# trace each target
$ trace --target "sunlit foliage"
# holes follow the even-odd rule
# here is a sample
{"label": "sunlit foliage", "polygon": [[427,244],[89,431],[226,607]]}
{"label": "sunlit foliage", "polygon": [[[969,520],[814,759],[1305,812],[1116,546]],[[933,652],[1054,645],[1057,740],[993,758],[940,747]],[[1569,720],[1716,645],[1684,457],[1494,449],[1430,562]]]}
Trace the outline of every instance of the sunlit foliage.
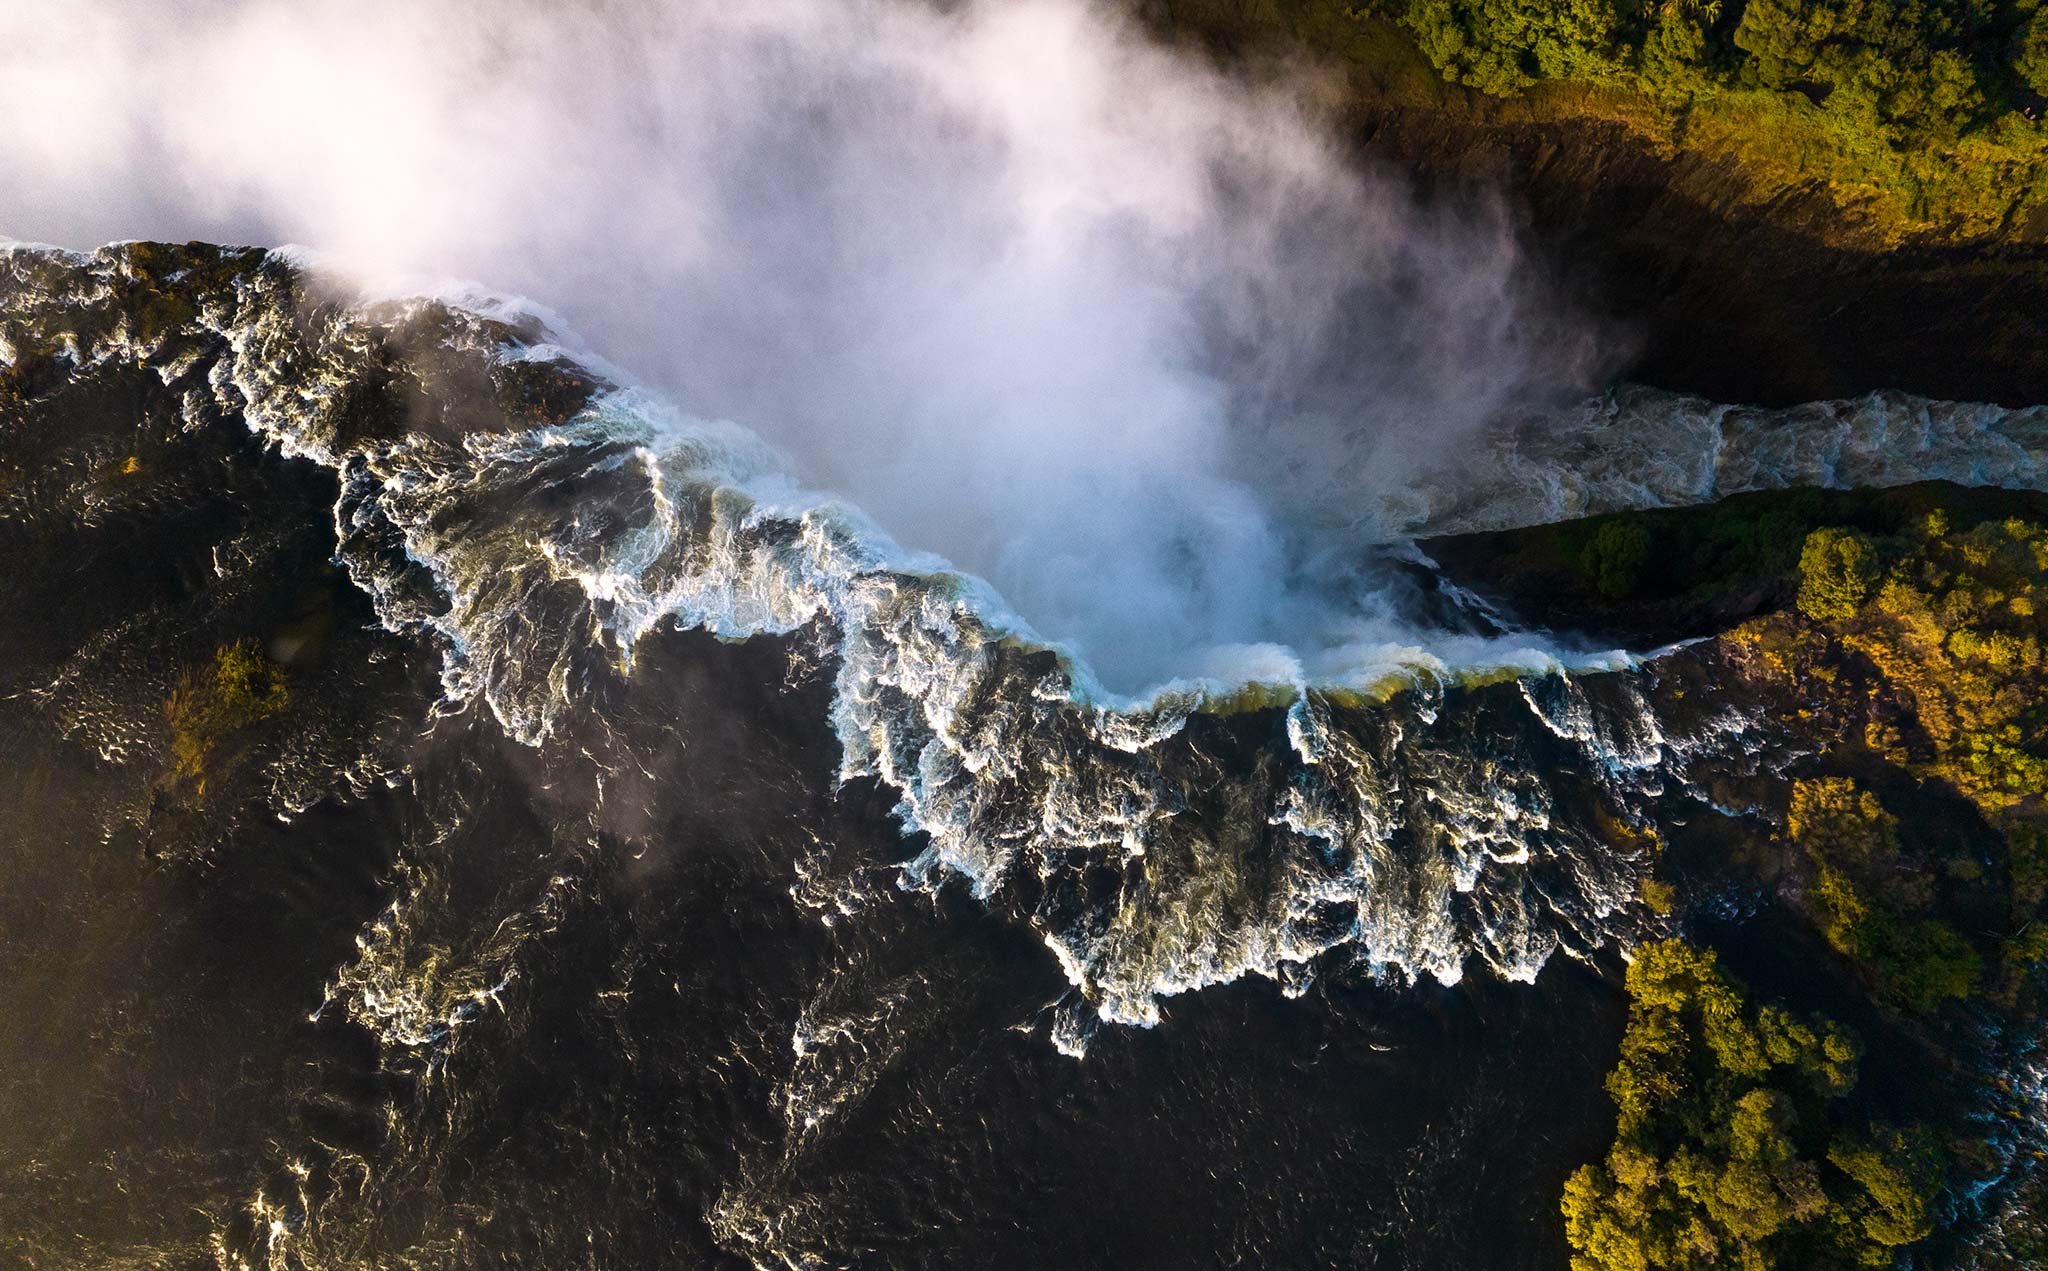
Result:
{"label": "sunlit foliage", "polygon": [[1783,616],[1754,623],[1736,635],[1756,667],[1792,686],[1860,686],[1858,696],[1832,695],[1833,709],[1866,712],[1859,740],[1883,762],[1920,780],[1939,783],[1970,800],[2006,839],[2005,859],[1902,850],[1896,819],[1869,790],[1840,775],[1795,783],[1786,828],[1805,865],[1799,903],[1833,949],[1856,964],[1877,996],[1898,1008],[1923,1013],[1980,993],[2010,1008],[2033,999],[2048,953],[2048,667],[2041,650],[2048,633],[2048,529],[2023,519],[1990,520],[1959,531],[1937,510],[1896,534],[1874,539],[1842,530],[1815,531],[1802,554],[1801,623]]}
{"label": "sunlit foliage", "polygon": [[1448,79],[1499,95],[1522,89],[1542,78],[1596,78],[1612,73],[1624,25],[1620,9],[1610,0],[1437,0],[1409,5],[1405,18],[1423,51]]}
{"label": "sunlit foliage", "polygon": [[1711,135],[1759,170],[1818,175],[1846,199],[1865,203],[1873,193],[1900,219],[1995,233],[2019,204],[2040,201],[2048,148],[2042,97],[2048,90],[2048,20],[2031,0],[1562,0],[1380,0],[1351,10],[1398,19],[1443,78],[1499,97],[1520,94],[1547,83],[1566,83],[1644,96],[1684,122],[1672,136]]}
{"label": "sunlit foliage", "polygon": [[1868,537],[1853,530],[1831,527],[1814,531],[1806,538],[1800,559],[1801,581],[1797,605],[1807,616],[1818,619],[1847,618],[1854,615],[1863,602],[1878,572],[1877,554]]}
{"label": "sunlit foliage", "polygon": [[1753,1004],[1709,952],[1674,939],[1643,947],[1626,975],[1632,1007],[1618,1065],[1606,1083],[1619,1112],[1615,1143],[1603,1162],[1582,1167],[1569,1180],[1562,1204],[1574,1271],[1636,1271],[1717,1266],[1754,1269],[1881,1266],[1932,1230],[1931,1200],[1941,1178],[1938,1158],[1923,1134],[1882,1126],[1859,1130],[1840,1123],[1837,1103],[1855,1084],[1859,1049],[1852,1038],[1827,1020],[1802,1021],[1776,1006]]}
{"label": "sunlit foliage", "polygon": [[1943,3],[1939,0],[1679,0],[1640,4],[1593,0],[1541,4],[1526,0],[1412,0],[1398,9],[1423,51],[1448,78],[1498,95],[1518,91],[1542,80],[1629,81],[1663,93],[1695,94],[1719,87],[1796,92],[1829,116],[1892,144],[1953,140],[2035,81],[2044,58],[2040,16],[2022,2]]}
{"label": "sunlit foliage", "polygon": [[1869,613],[1843,633],[1845,641],[1872,661],[1894,689],[1910,697],[1919,724],[1936,753],[1932,770],[1990,813],[2048,795],[2048,676],[2042,671],[2043,603],[2048,601],[2048,529],[2016,519],[1982,525],[1964,534],[1949,534],[1940,518],[1933,518],[1875,592]]}
{"label": "sunlit foliage", "polygon": [[1796,782],[1787,826],[1815,871],[1805,900],[1817,926],[1833,948],[1866,969],[1880,995],[1910,1009],[1930,1012],[1946,1000],[1968,997],[1981,973],[1981,958],[1963,937],[1935,916],[1934,880],[1900,855],[1895,818],[1882,809],[1875,797],[1844,777]]}
{"label": "sunlit foliage", "polygon": [[2013,65],[2016,73],[2030,91],[2048,97],[2048,10],[2037,9],[2016,38]]}
{"label": "sunlit foliage", "polygon": [[265,657],[252,641],[243,641],[219,647],[210,668],[184,673],[166,703],[165,714],[171,729],[172,775],[204,781],[209,756],[226,738],[285,709],[290,699],[283,669]]}

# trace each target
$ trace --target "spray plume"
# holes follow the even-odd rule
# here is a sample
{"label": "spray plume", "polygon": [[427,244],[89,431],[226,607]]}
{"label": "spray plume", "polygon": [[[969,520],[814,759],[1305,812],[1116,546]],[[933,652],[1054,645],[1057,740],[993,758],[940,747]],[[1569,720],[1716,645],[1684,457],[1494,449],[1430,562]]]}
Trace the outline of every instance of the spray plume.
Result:
{"label": "spray plume", "polygon": [[1361,647],[1397,639],[1359,562],[1381,499],[1505,412],[1582,386],[1594,343],[1535,287],[1497,208],[1424,206],[1397,181],[1347,162],[1296,93],[1250,84],[1150,42],[1115,11],[1075,0],[929,6],[896,0],[545,4],[432,0],[192,1],[168,6],[71,0],[13,7],[0,32],[0,233],[79,245],[123,236],[310,243],[362,275],[469,276],[546,301],[613,360],[701,416],[739,421],[776,444],[802,480],[845,493],[900,540],[988,578],[1040,633],[1073,647],[1111,687],[1134,690],[1178,676],[1285,678],[1340,673]]}

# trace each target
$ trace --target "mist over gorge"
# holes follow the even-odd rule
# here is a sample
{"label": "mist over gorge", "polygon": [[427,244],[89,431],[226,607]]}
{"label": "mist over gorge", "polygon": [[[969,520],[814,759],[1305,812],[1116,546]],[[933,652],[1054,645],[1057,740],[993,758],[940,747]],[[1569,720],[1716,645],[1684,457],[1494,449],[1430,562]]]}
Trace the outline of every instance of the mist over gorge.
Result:
{"label": "mist over gorge", "polygon": [[[900,541],[984,576],[1047,637],[1072,643],[1124,692],[1203,670],[1230,676],[1232,646],[1296,645],[1307,660],[1392,627],[1354,581],[1363,509],[1511,408],[1554,404],[1583,394],[1606,357],[1591,323],[1570,313],[1523,261],[1501,208],[1476,199],[1421,202],[1391,173],[1364,170],[1341,152],[1296,86],[1252,87],[1152,44],[1123,13],[1075,0],[938,8],[896,3],[621,7],[205,5],[135,18],[118,5],[74,10],[12,42],[1,159],[29,199],[8,230],[77,246],[118,237],[304,243],[362,277],[458,276],[553,307],[598,350],[700,417],[737,420],[782,450],[800,481],[846,495]],[[49,84],[92,86],[68,101]]]}

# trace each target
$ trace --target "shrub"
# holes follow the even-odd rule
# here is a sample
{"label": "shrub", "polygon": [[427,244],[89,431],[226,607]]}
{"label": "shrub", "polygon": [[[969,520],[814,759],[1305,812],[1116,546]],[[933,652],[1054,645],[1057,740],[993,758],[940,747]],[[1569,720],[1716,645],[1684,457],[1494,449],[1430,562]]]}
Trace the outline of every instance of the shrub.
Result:
{"label": "shrub", "polygon": [[174,777],[203,779],[208,756],[223,739],[259,721],[280,713],[290,702],[283,669],[267,659],[252,640],[219,647],[208,671],[186,671],[166,702],[165,713],[172,730],[171,745]]}
{"label": "shrub", "polygon": [[2048,97],[2048,8],[2035,12],[2017,36],[2012,66],[2017,77],[2035,94]]}
{"label": "shrub", "polygon": [[1832,527],[1813,531],[1807,537],[1800,556],[1801,583],[1797,599],[1798,608],[1809,617],[1820,621],[1845,619],[1856,615],[1878,574],[1876,550],[1868,537],[1854,530]]}
{"label": "shrub", "polygon": [[1677,903],[1677,890],[1672,884],[1653,878],[1644,878],[1641,883],[1640,891],[1644,904],[1655,914],[1667,916],[1673,912]]}
{"label": "shrub", "polygon": [[1628,521],[1611,521],[1601,526],[1582,554],[1581,566],[1603,596],[1614,598],[1626,596],[1635,590],[1649,555],[1650,541],[1648,533],[1641,525]]}

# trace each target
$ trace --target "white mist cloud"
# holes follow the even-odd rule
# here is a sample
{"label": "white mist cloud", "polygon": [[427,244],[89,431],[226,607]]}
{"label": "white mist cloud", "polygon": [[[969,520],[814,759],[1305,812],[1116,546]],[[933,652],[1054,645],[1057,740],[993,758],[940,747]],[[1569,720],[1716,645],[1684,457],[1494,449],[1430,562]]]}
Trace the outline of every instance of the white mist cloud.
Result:
{"label": "white mist cloud", "polygon": [[224,0],[175,4],[17,0],[0,19],[0,233],[79,246],[124,236],[310,243],[379,270],[463,275],[549,303],[606,353],[698,413],[741,421],[785,449],[805,480],[844,492],[898,537],[988,577],[1042,633],[1074,642],[1112,685],[1133,688],[1208,665],[1239,646],[1350,649],[1374,629],[1356,606],[1355,524],[1383,493],[1523,399],[1578,386],[1588,342],[1535,294],[1499,215],[1420,206],[1396,181],[1356,170],[1291,96],[1247,85],[1148,42],[1113,10],[1081,0],[1012,0],[944,6],[901,0],[589,0]]}

